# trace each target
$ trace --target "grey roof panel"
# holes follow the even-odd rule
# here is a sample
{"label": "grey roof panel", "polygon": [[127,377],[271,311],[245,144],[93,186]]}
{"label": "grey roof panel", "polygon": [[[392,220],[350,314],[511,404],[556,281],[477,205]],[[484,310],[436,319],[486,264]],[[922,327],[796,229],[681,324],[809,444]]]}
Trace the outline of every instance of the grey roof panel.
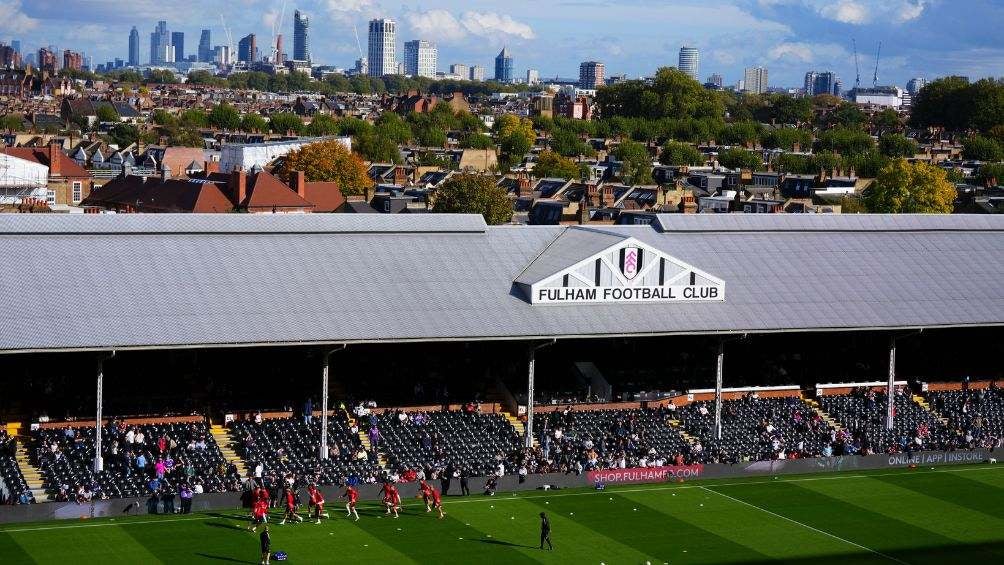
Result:
{"label": "grey roof panel", "polygon": [[656,220],[657,228],[664,232],[677,231],[683,232],[694,231],[895,231],[907,230],[940,231],[967,231],[979,229],[1004,230],[1004,217],[992,215],[857,214],[690,214],[658,214]]}
{"label": "grey roof panel", "polygon": [[[944,219],[913,219],[908,230],[814,231],[729,231],[734,220],[718,215],[723,231],[659,231],[649,226],[609,226],[601,230],[559,227],[493,227],[474,232],[479,219],[423,215],[425,232],[393,227],[398,216],[376,215],[351,232],[347,217],[217,215],[213,216],[95,216],[22,215],[0,217],[0,233],[8,260],[0,263],[0,351],[456,339],[521,339],[548,337],[920,327],[1004,324],[1004,230],[986,228],[985,217],[959,216],[956,231],[924,230]],[[701,303],[530,305],[512,281],[545,276],[630,236],[724,280],[725,302]],[[467,225],[472,231],[449,231]]]}

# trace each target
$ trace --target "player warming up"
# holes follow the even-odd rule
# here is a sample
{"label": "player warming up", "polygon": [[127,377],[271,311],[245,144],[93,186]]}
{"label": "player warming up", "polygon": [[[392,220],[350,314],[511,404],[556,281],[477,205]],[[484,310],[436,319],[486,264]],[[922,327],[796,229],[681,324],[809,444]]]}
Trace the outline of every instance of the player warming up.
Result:
{"label": "player warming up", "polygon": [[261,565],[268,565],[270,561],[270,536],[267,523],[260,535]]}
{"label": "player warming up", "polygon": [[286,506],[284,515],[281,524],[285,524],[287,519],[303,522],[303,517],[296,512],[296,496],[294,490],[291,488],[287,488],[285,497],[286,501]]}
{"label": "player warming up", "polygon": [[550,522],[545,512],[541,512],[540,515],[541,520],[540,531],[540,549],[544,549],[544,543],[546,542],[549,550],[553,550],[553,548],[550,537],[550,533],[551,529]]}
{"label": "player warming up", "polygon": [[384,501],[387,516],[393,512],[394,518],[399,518],[400,496],[397,487],[390,482],[386,482],[383,487]]}
{"label": "player warming up", "polygon": [[268,499],[264,497],[259,497],[254,504],[252,511],[252,521],[248,528],[251,532],[255,532],[259,524],[264,524],[267,520],[268,508]]}
{"label": "player warming up", "polygon": [[357,489],[350,485],[346,487],[346,489],[342,496],[343,498],[347,498],[346,506],[347,517],[355,516],[355,520],[358,521],[359,517],[356,507],[359,495]]}
{"label": "player warming up", "polygon": [[438,491],[423,480],[420,483],[420,489],[426,505],[426,511],[430,512],[433,507],[437,509],[440,519],[444,519],[445,515],[442,508],[441,497]]}
{"label": "player warming up", "polygon": [[314,512],[315,524],[320,524],[320,518],[323,514],[324,518],[329,518],[328,513],[324,512],[323,507],[325,501],[321,493],[313,483],[308,488],[308,492],[311,504],[314,508]]}

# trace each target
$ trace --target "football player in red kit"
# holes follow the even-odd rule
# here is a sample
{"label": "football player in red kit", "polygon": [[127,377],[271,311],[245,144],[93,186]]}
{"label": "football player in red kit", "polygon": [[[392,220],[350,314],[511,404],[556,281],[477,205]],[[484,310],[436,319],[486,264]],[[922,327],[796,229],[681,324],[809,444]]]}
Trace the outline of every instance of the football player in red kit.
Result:
{"label": "football player in red kit", "polygon": [[399,518],[400,496],[396,487],[396,486],[389,482],[385,482],[383,488],[383,498],[386,509],[386,514],[390,515],[392,511],[395,518]]}
{"label": "football player in red kit", "polygon": [[266,498],[259,497],[253,508],[252,515],[252,521],[248,529],[253,532],[255,532],[259,524],[263,524],[267,521],[268,507],[268,503]]}
{"label": "football player in red kit", "polygon": [[285,512],[281,524],[285,524],[287,519],[303,522],[303,517],[296,512],[296,498],[295,491],[291,488],[287,488],[285,496],[286,506]]}
{"label": "football player in red kit", "polygon": [[435,488],[431,486],[423,480],[420,483],[420,489],[426,504],[426,511],[431,513],[431,508],[435,507],[438,511],[440,520],[445,517],[442,506],[440,493]]}
{"label": "football player in red kit", "polygon": [[355,516],[355,520],[358,521],[359,517],[356,507],[359,495],[358,491],[352,486],[347,486],[345,491],[342,496],[343,498],[347,498],[347,502],[345,506],[347,511],[347,517]]}
{"label": "football player in red kit", "polygon": [[320,524],[320,518],[323,514],[324,518],[329,518],[329,515],[323,511],[324,500],[323,496],[315,485],[311,484],[308,488],[308,493],[310,497],[310,501],[314,508],[314,512],[315,524]]}

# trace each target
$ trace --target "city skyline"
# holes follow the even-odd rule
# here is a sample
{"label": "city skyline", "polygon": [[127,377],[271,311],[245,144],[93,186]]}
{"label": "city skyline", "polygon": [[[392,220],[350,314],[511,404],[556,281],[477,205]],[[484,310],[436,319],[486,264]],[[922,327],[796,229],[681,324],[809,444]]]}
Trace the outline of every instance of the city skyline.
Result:
{"label": "city skyline", "polygon": [[[363,0],[349,2],[308,0],[288,4],[280,32],[292,36],[294,9],[312,18],[310,45],[312,62],[350,68],[359,55],[352,26],[365,43],[368,20],[378,16],[397,21],[396,50],[400,61],[404,42],[419,39],[437,44],[440,62],[454,61],[489,67],[502,47],[508,46],[515,60],[514,76],[522,76],[528,68],[538,69],[542,77],[574,77],[581,61],[604,61],[608,75],[649,76],[660,66],[676,66],[682,45],[696,47],[700,52],[700,81],[715,73],[723,76],[726,85],[737,83],[746,67],[764,66],[770,69],[771,85],[800,87],[808,70],[831,70],[849,87],[853,84],[854,64],[850,41],[857,39],[863,84],[870,84],[878,40],[884,42],[878,82],[904,85],[912,78],[960,74],[975,77],[1004,75],[1004,48],[993,42],[991,30],[1004,23],[998,1],[976,0],[968,1],[964,11],[944,0],[836,0],[832,3],[813,0],[690,0],[661,3],[637,0],[622,3],[614,15],[592,0],[576,1],[577,10],[563,10],[557,20],[540,4],[517,1],[506,5],[504,13],[498,3],[437,1],[418,9]],[[134,25],[145,35],[161,20],[167,20],[171,31],[184,32],[192,43],[202,29],[211,29],[215,45],[224,43],[219,3],[182,0],[168,12],[151,0],[135,0],[127,11],[107,0],[77,0],[78,11],[16,0],[0,0],[8,16],[0,26],[0,40],[21,39],[25,53],[49,44],[85,53],[96,62],[128,57],[128,35]],[[235,40],[254,32],[261,46],[269,42],[282,2],[271,0],[233,0],[233,8],[223,14]],[[665,21],[690,21],[688,26],[663,27]],[[149,61],[148,45],[141,43],[141,63]]]}

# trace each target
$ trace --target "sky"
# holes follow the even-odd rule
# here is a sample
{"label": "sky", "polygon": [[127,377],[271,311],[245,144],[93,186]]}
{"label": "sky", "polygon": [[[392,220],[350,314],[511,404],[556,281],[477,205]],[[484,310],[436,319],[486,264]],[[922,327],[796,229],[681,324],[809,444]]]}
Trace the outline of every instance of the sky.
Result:
{"label": "sky", "polygon": [[[974,78],[1004,75],[1004,0],[571,0],[533,1],[434,0],[422,2],[397,2],[385,0],[287,0],[281,26],[286,52],[292,52],[292,11],[297,8],[311,16],[311,48],[315,62],[349,68],[358,56],[355,28],[365,54],[367,21],[378,16],[398,21],[398,60],[403,60],[403,41],[423,38],[439,45],[439,70],[446,71],[451,63],[482,64],[492,74],[494,55],[505,45],[513,52],[518,77],[533,67],[544,77],[574,77],[582,60],[604,61],[608,75],[648,76],[661,66],[676,66],[680,45],[700,48],[700,78],[721,73],[727,85],[737,82],[746,66],[767,66],[772,86],[801,86],[806,70],[835,71],[848,89],[854,85],[855,67],[851,40],[857,40],[863,86],[872,84],[877,46],[882,43],[878,83],[903,85],[913,77],[935,78],[956,73]],[[128,33],[134,24],[140,32],[141,61],[148,61],[149,35],[159,19],[167,20],[169,30],[186,32],[186,52],[194,52],[201,28],[211,28],[213,45],[226,43],[220,16],[222,11],[235,42],[247,33],[256,32],[259,46],[268,44],[284,0],[0,0],[0,42],[20,39],[25,52],[46,44],[85,52],[96,64],[119,57],[127,59]]]}

